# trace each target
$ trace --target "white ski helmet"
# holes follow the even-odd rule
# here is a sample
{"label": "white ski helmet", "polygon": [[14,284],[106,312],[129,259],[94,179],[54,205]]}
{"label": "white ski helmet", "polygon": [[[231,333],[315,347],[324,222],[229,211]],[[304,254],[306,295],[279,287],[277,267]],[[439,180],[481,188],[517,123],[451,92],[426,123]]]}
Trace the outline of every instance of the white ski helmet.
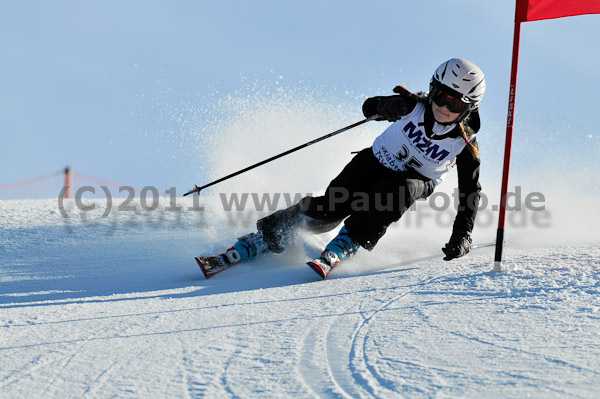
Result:
{"label": "white ski helmet", "polygon": [[454,97],[461,99],[463,102],[468,104],[468,111],[459,117],[460,121],[471,111],[477,108],[483,97],[486,88],[485,77],[480,68],[473,63],[465,59],[459,58],[453,58],[441,64],[434,73],[430,83],[430,103],[436,90],[441,90]]}

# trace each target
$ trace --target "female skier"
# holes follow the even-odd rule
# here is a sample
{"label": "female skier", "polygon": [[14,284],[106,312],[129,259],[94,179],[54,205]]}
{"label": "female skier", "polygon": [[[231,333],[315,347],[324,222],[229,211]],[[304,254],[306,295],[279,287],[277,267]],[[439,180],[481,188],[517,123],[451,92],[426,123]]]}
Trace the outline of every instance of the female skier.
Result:
{"label": "female skier", "polygon": [[[477,142],[475,136],[480,127],[478,108],[486,88],[484,74],[476,65],[466,59],[450,59],[439,66],[431,79],[428,93],[412,93],[399,85],[393,90],[397,95],[368,98],[363,105],[363,112],[366,117],[378,115],[377,119],[393,122],[374,142],[372,146],[359,152],[330,183],[322,197],[304,197],[299,203],[287,209],[278,211],[257,221],[257,232],[244,235],[220,258],[228,265],[251,261],[266,251],[279,253],[289,246],[300,229],[316,233],[326,232],[345,222],[338,234],[325,248],[320,257],[307,263],[324,278],[342,261],[354,255],[360,247],[372,250],[391,224],[399,219],[417,199],[426,199],[444,179],[452,167],[456,164],[458,173],[459,205],[450,239],[442,250],[447,261],[468,254],[472,242],[470,238],[480,198],[479,170],[480,162]],[[208,278],[207,269],[213,266],[196,258]]]}

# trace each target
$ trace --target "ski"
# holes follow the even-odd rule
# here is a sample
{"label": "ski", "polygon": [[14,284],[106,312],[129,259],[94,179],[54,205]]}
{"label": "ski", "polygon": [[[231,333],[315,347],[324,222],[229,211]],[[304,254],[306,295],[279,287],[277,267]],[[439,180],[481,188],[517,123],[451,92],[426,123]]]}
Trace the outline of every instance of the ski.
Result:
{"label": "ski", "polygon": [[332,268],[330,266],[323,262],[319,259],[315,259],[315,260],[307,262],[307,265],[312,268],[315,272],[321,276],[323,280],[326,280],[328,275]]}
{"label": "ski", "polygon": [[325,280],[326,280],[328,276],[332,269],[340,263],[338,256],[332,251],[327,251],[327,250],[322,253],[321,257],[308,262],[307,261],[307,265],[311,268]]}
{"label": "ski", "polygon": [[241,261],[231,262],[228,257],[227,254],[223,253],[218,255],[197,257],[195,258],[206,279],[208,279],[213,276],[233,266],[237,265],[241,263]]}

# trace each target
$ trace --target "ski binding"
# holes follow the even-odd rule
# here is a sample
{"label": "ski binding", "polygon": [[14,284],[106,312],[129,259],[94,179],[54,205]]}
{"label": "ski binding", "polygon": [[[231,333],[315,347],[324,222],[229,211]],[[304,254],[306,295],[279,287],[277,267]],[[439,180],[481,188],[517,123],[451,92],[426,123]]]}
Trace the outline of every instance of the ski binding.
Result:
{"label": "ski binding", "polygon": [[197,257],[195,258],[206,279],[208,279],[224,270],[241,263],[241,259],[238,251],[233,248],[230,248],[224,253],[218,255]]}

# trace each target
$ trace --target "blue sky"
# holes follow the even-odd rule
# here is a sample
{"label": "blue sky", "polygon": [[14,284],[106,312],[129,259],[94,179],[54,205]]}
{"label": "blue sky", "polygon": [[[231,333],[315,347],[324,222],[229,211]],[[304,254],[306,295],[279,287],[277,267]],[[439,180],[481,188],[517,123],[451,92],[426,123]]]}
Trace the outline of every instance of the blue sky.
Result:
{"label": "blue sky", "polygon": [[[0,185],[59,170],[68,164],[80,172],[125,184],[158,186],[160,190],[176,185],[180,192],[203,179],[189,153],[165,136],[163,132],[178,129],[167,115],[177,113],[184,103],[187,110],[215,107],[219,100],[230,95],[244,96],[250,82],[257,82],[266,89],[280,84],[288,90],[334,90],[330,102],[356,103],[356,115],[348,115],[348,123],[361,119],[360,104],[366,96],[389,94],[396,84],[406,82],[411,90],[426,89],[434,68],[449,57],[465,57],[477,63],[487,75],[488,90],[481,109],[488,134],[487,147],[496,170],[503,150],[515,2],[452,1],[434,0],[417,2],[381,1],[371,3],[359,1],[104,1],[100,2],[3,0],[0,5]],[[600,53],[600,14],[523,24],[517,101],[515,169],[556,158],[572,160],[565,167],[578,170],[582,159],[597,159],[600,154],[600,134],[597,124]]]}

